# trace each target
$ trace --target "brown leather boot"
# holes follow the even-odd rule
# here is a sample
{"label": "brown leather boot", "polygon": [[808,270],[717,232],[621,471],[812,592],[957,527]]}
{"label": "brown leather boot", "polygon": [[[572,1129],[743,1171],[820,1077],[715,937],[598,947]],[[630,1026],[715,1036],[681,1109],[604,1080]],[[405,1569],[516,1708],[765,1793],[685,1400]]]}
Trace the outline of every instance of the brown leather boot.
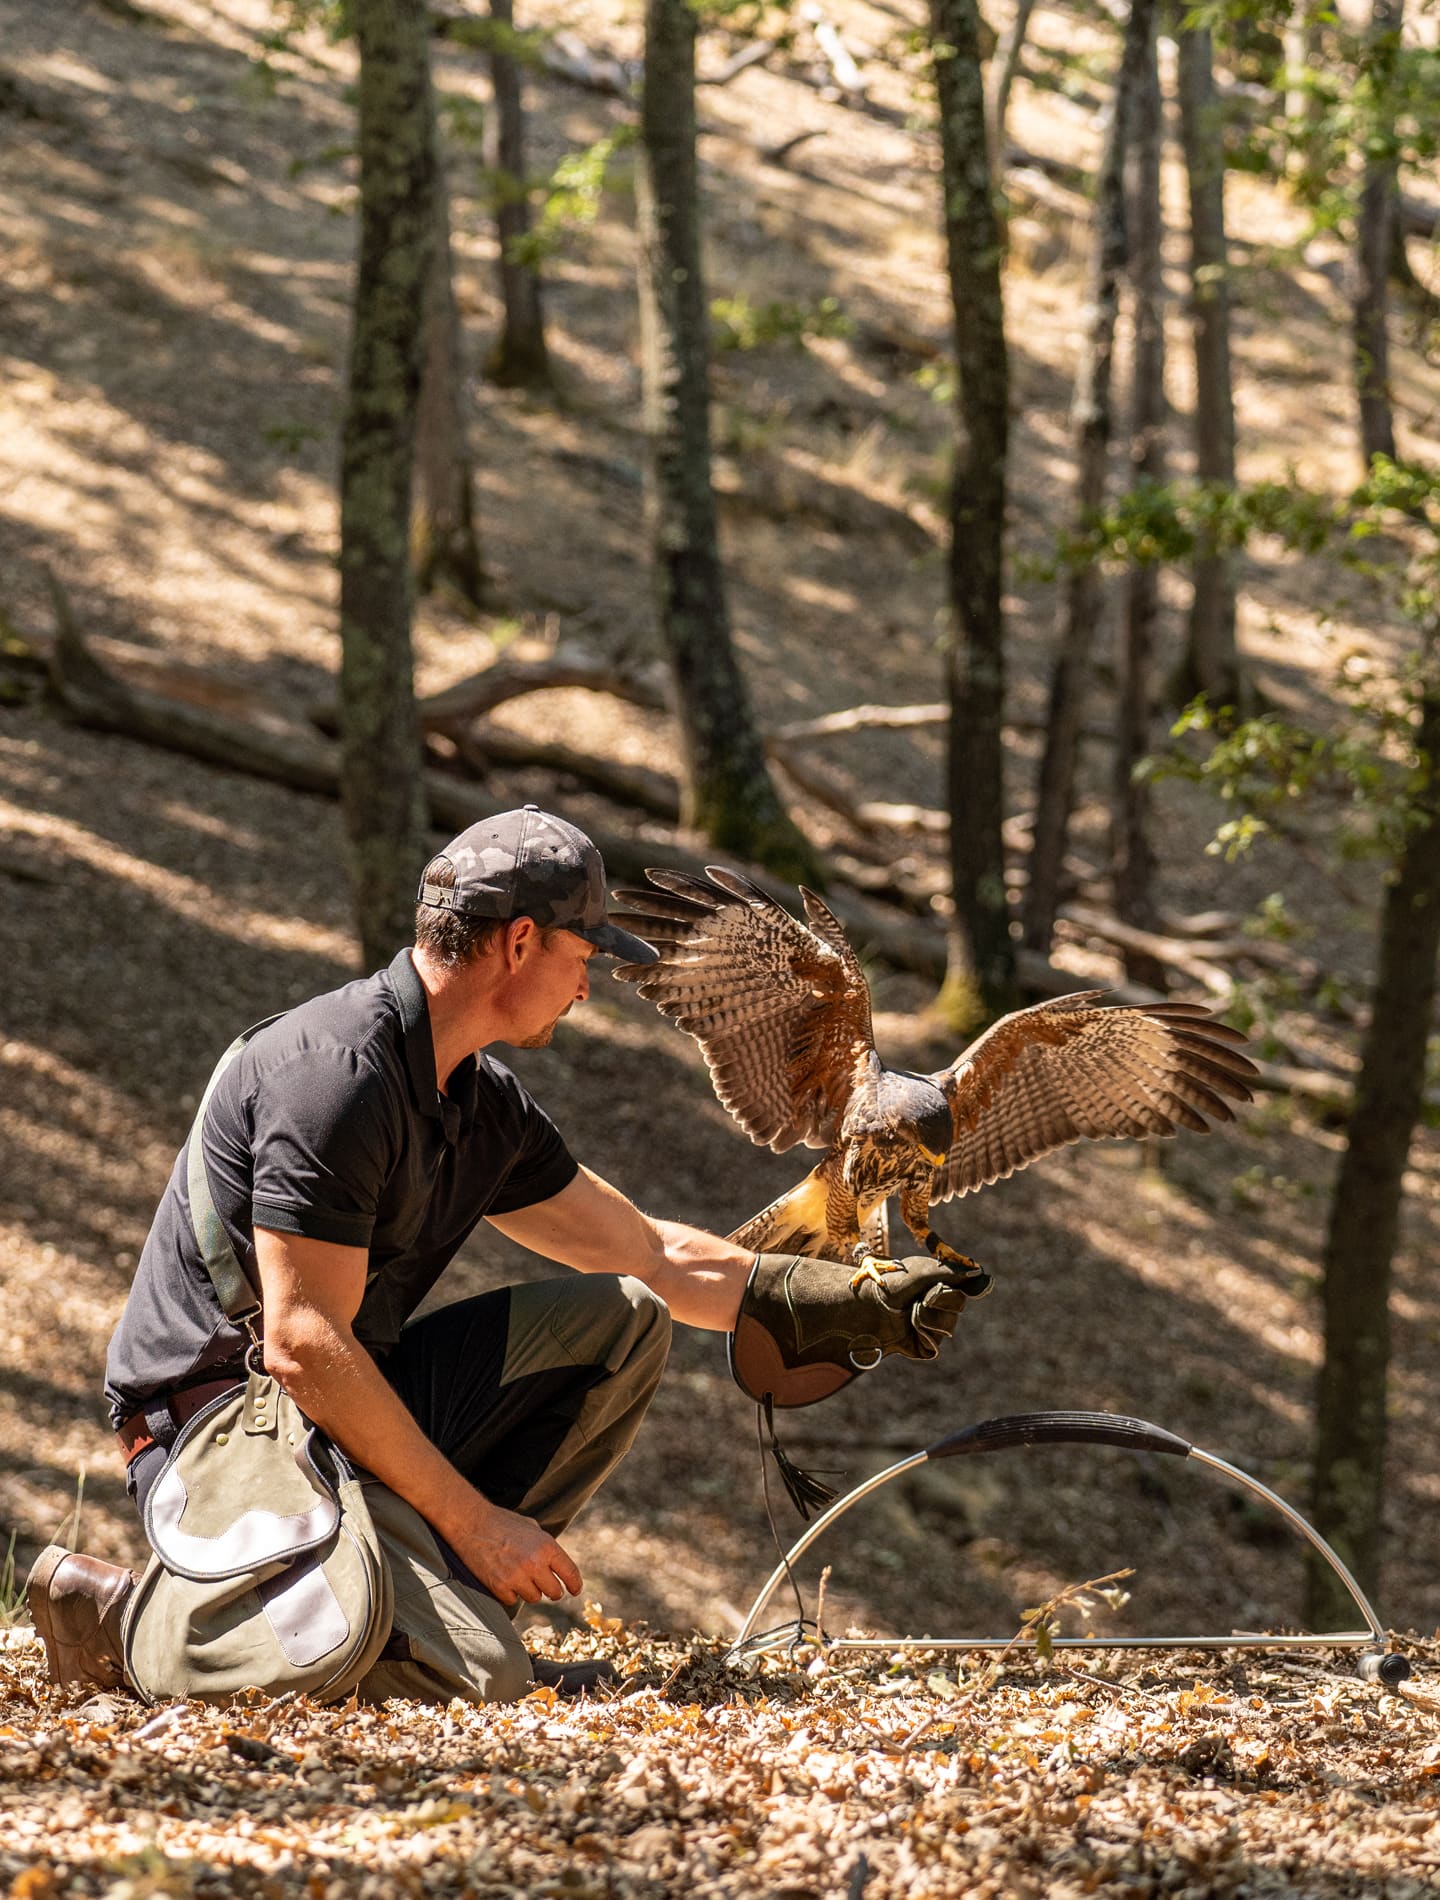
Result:
{"label": "brown leather boot", "polygon": [[597,1658],[562,1661],[532,1656],[531,1663],[534,1681],[538,1685],[553,1688],[558,1696],[569,1699],[599,1690],[618,1686],[623,1681],[619,1671],[610,1660]]}
{"label": "brown leather boot", "polygon": [[40,1554],[27,1583],[27,1603],[37,1632],[43,1641],[50,1677],[57,1683],[82,1682],[112,1689],[125,1683],[120,1630],[124,1607],[135,1581],[131,1570],[53,1544]]}

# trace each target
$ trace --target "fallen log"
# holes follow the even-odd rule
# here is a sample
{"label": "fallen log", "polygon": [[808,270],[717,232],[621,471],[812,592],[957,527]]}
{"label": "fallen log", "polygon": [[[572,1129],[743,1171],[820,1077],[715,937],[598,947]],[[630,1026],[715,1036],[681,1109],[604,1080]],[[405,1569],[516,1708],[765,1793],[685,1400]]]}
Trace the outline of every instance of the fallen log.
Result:
{"label": "fallen log", "polygon": [[101,665],[86,645],[65,594],[54,574],[45,570],[56,621],[56,635],[51,654],[48,687],[51,698],[79,723],[94,729],[119,732],[152,745],[187,754],[203,762],[265,778],[302,791],[334,796],[339,792],[339,748],[302,733],[250,724],[238,729],[230,720],[170,696],[127,685]]}
{"label": "fallen log", "polygon": [[[417,711],[423,728],[442,729],[484,716],[509,700],[540,691],[573,688],[603,692],[646,710],[668,710],[662,672],[657,667],[640,674],[575,648],[560,648],[542,660],[500,659],[437,692],[417,698]],[[332,736],[338,731],[338,706],[332,699],[313,707],[309,717],[318,730]]]}
{"label": "fallen log", "polygon": [[576,780],[623,804],[631,805],[671,825],[678,822],[681,808],[680,789],[674,777],[650,768],[632,766],[581,752],[557,742],[539,741],[503,728],[436,725],[432,730],[451,739],[473,772],[491,762],[516,767],[536,767]]}
{"label": "fallen log", "polygon": [[1181,973],[1216,997],[1229,998],[1233,988],[1233,980],[1229,972],[1203,957],[1197,944],[1166,937],[1131,925],[1087,906],[1063,904],[1056,915],[1086,935],[1126,951],[1135,951]]}

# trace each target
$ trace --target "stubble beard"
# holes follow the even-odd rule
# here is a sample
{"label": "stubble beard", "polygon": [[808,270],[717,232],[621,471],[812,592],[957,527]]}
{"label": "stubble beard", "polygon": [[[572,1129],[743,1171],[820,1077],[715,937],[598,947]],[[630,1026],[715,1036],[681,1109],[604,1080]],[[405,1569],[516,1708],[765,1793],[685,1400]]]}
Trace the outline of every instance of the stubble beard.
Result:
{"label": "stubble beard", "polygon": [[562,1017],[568,1014],[573,1005],[568,1005],[547,1025],[525,1038],[514,1041],[511,1046],[521,1049],[543,1048],[549,1046],[553,1039],[556,1028]]}

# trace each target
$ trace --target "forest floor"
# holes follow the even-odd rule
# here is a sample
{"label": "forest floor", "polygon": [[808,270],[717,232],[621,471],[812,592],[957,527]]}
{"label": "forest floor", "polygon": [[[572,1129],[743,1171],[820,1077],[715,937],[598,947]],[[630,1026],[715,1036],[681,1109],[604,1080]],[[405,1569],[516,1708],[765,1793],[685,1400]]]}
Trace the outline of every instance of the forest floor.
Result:
{"label": "forest floor", "polygon": [[[19,1570],[56,1533],[127,1561],[141,1548],[97,1395],[105,1343],[205,1074],[235,1029],[354,972],[338,816],[333,804],[66,723],[38,690],[52,565],[102,658],[141,684],[163,671],[218,708],[266,702],[282,720],[326,699],[336,664],[333,477],[354,231],[346,52],[313,33],[277,42],[263,1],[1,0],[0,575],[0,1516]],[[864,1670],[726,1677],[713,1638],[734,1631],[773,1562],[750,1414],[712,1337],[685,1334],[636,1452],[570,1537],[596,1611],[557,1614],[537,1640],[617,1649],[639,1684],[607,1703],[477,1712],[148,1711],[45,1690],[23,1641],[0,1659],[0,1871],[16,1894],[397,1891],[1371,1893],[1440,1892],[1431,1783],[1440,1755],[1433,1714],[1313,1660],[1175,1654],[1145,1665],[1099,1647],[1059,1663],[884,1660]],[[736,634],[766,725],[861,703],[939,699],[945,578],[938,539],[949,416],[934,387],[947,329],[933,141],[924,130],[909,13],[841,0],[832,9],[874,80],[864,109],[827,95],[811,40],[701,97],[711,293],[837,331],[717,354],[715,426]],[[1072,1150],[940,1216],[941,1230],[996,1271],[997,1287],[934,1367],[888,1366],[786,1429],[796,1455],[850,1483],[975,1418],[1059,1406],[1147,1416],[1303,1502],[1317,1345],[1317,1261],[1340,1130],[1300,1100],[1264,1095],[1233,1129],[1164,1147]],[[1028,1605],[1125,1567],[1132,1599],[1096,1636],[1294,1628],[1302,1601],[1298,1544],[1278,1520],[1189,1463],[1056,1449],[921,1469],[857,1509],[801,1575],[808,1593],[827,1564],[830,1628],[1010,1637]],[[423,689],[562,639],[614,660],[654,656],[642,537],[631,208],[622,153],[592,222],[568,226],[547,273],[558,401],[475,385],[482,532],[498,605],[480,619],[431,599],[416,628]],[[1055,591],[1034,569],[1068,503],[1067,404],[1085,262],[1086,200],[1053,173],[1093,165],[1108,39],[1084,13],[1042,5],[1011,133],[1051,168],[1016,172],[1009,297],[1016,403],[1011,809],[1028,805]],[[654,1211],[728,1231],[796,1177],[802,1164],[752,1149],[719,1109],[693,1047],[622,987],[608,985],[517,1066],[584,1161]],[[1258,176],[1234,174],[1238,401],[1244,475],[1298,475],[1338,495],[1354,477],[1342,252]],[[1440,1626],[1440,1474],[1436,1461],[1440,1141],[1423,1133],[1413,1152],[1397,1278],[1383,1616],[1405,1633]],[[1174,780],[1156,798],[1164,908],[1251,915],[1279,894],[1305,953],[1354,998],[1372,973],[1376,876],[1326,851],[1342,812],[1319,801],[1297,814],[1294,840],[1231,865],[1204,853],[1217,810]],[[1342,657],[1394,670],[1406,637],[1363,581],[1267,545],[1245,563],[1241,633],[1272,703],[1300,718],[1331,719]],[[498,316],[476,152],[458,141],[485,89],[476,59],[437,43],[438,79],[453,137],[461,301],[477,363]],[[626,763],[674,769],[668,721],[570,691],[513,702],[500,723]],[[940,734],[925,730],[835,741],[824,761],[852,797],[940,805]],[[1353,1064],[1354,1025],[1278,987],[1245,982],[1234,1000],[1284,1052]],[[537,171],[620,125],[619,102],[535,76],[529,86]],[[877,1037],[889,1060],[924,1069],[946,1060],[919,978],[876,968]],[[493,769],[484,792],[660,842],[675,834],[541,772]],[[1440,454],[1440,379],[1396,321],[1398,427],[1415,453]],[[447,1276],[445,1298],[545,1269],[486,1232]],[[630,9],[587,1],[531,10],[617,52],[637,50]],[[1104,860],[1106,756],[1089,753],[1076,848]],[[1055,960],[1098,984],[1118,978],[1115,961],[1069,927]],[[1171,366],[1179,467],[1189,389],[1180,315]],[[800,805],[821,848],[862,847],[823,806]],[[934,841],[906,835],[890,851],[919,878],[938,869]],[[763,150],[801,130],[818,133],[780,167]],[[1166,176],[1176,287],[1182,194]],[[1184,590],[1165,576],[1170,640]]]}

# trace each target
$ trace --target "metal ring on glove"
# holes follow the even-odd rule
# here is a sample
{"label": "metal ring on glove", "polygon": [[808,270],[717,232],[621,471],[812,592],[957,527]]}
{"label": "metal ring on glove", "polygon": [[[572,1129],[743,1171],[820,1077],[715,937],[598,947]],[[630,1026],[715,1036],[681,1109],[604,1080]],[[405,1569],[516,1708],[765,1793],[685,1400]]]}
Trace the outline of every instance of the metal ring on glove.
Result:
{"label": "metal ring on glove", "polygon": [[849,1351],[848,1356],[851,1363],[857,1371],[862,1372],[874,1369],[881,1361],[884,1355],[879,1343],[875,1342],[868,1350],[873,1352],[873,1357],[862,1358],[853,1346]]}

